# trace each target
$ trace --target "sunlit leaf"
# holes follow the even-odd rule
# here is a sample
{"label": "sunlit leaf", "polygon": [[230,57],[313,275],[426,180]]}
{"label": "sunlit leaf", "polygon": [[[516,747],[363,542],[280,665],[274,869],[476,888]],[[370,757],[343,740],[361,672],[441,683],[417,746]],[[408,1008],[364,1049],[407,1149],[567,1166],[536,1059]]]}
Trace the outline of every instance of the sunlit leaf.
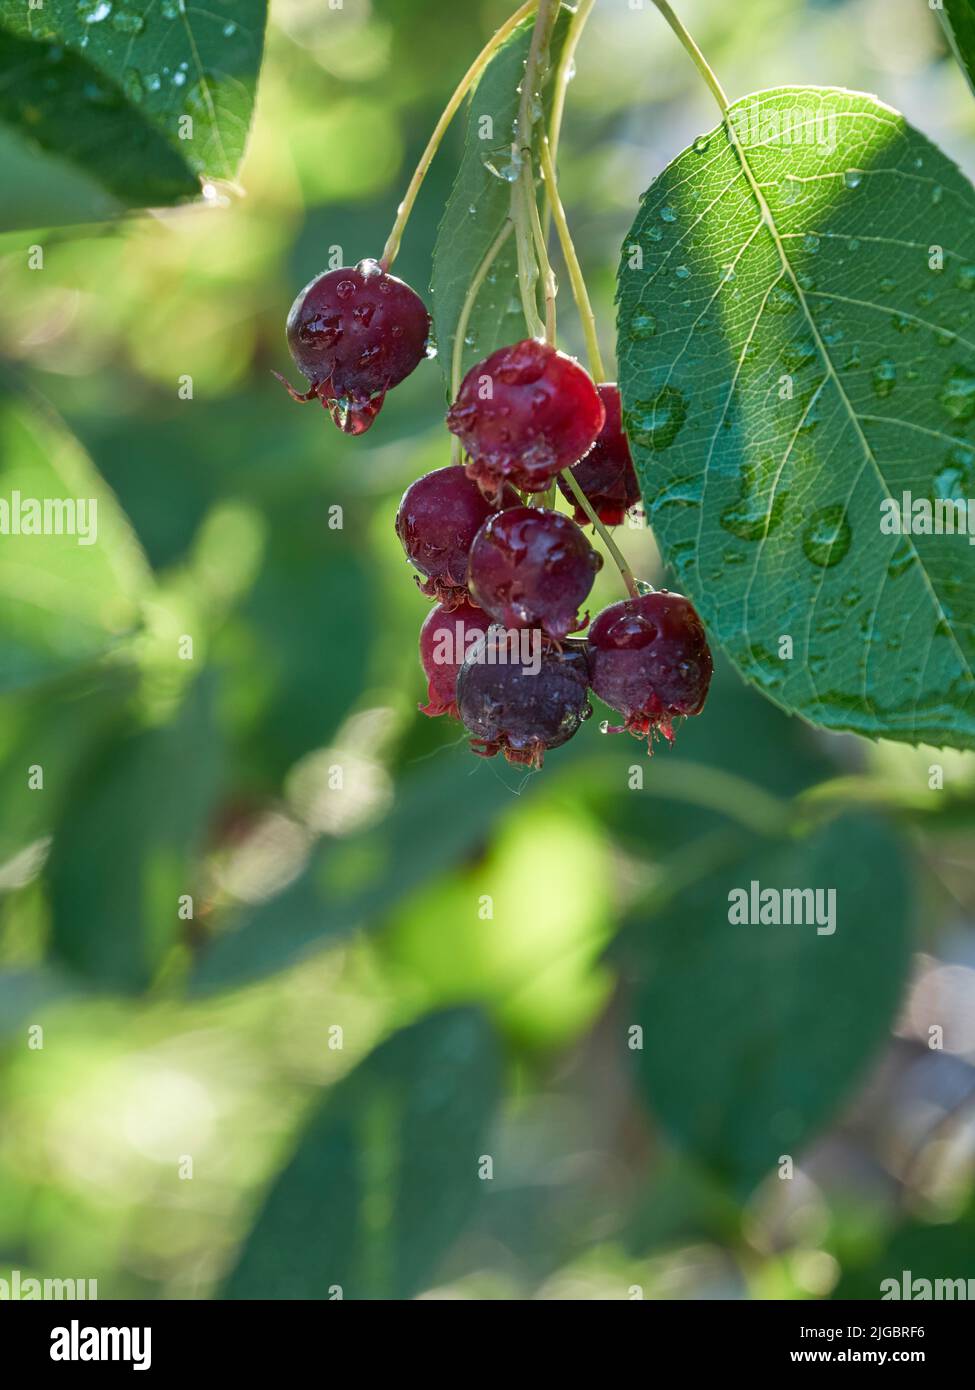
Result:
{"label": "sunlit leaf", "polygon": [[880,522],[907,494],[930,502],[975,497],[975,347],[971,292],[975,284],[975,190],[952,163],[896,113],[873,98],[840,90],[795,88],[745,98],[731,109],[748,164],[770,210],[766,221],[738,156],[721,128],[695,142],[652,184],[624,246],[619,278],[619,357],[626,421],[650,519],[668,563],[744,676],[785,709],[831,729],[960,747],[975,746],[975,552],[966,535],[886,534]]}

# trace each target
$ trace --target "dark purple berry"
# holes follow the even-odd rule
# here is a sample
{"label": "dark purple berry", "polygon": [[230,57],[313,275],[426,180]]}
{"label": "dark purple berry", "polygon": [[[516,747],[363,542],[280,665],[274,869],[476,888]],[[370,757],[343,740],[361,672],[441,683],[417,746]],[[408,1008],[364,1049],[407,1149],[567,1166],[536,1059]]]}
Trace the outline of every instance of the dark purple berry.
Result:
{"label": "dark purple berry", "polygon": [[597,616],[589,631],[587,643],[592,687],[601,700],[624,715],[626,724],[609,732],[627,730],[651,741],[658,729],[671,743],[674,737],[672,721],[675,717],[696,715],[703,709],[712,673],[712,660],[703,626],[692,604],[684,597],[662,590],[612,604]]}
{"label": "dark purple berry", "polygon": [[[605,421],[593,447],[570,471],[604,525],[615,526],[623,521],[626,513],[641,497],[626,435],[623,430],[620,393],[616,384],[604,383],[596,387],[605,409]],[[575,519],[581,526],[589,519],[564,481],[559,477],[558,485],[564,497],[575,505]]]}
{"label": "dark purple berry", "polygon": [[544,491],[558,471],[577,462],[590,449],[604,421],[604,408],[590,376],[575,360],[541,342],[530,339],[498,350],[469,370],[447,415],[448,428],[459,437],[469,458],[468,472],[489,496],[495,494],[505,478],[526,492]]}
{"label": "dark purple berry", "polygon": [[[396,517],[396,529],[409,561],[427,578],[419,587],[429,597],[436,597],[448,610],[467,599],[468,556],[473,541],[482,524],[493,514],[494,508],[460,466],[449,465],[417,479],[404,493]],[[504,488],[499,498],[501,505],[518,505],[518,494],[509,486]]]}
{"label": "dark purple berry", "polygon": [[[591,713],[588,697],[588,664],[582,643],[566,642],[561,649],[543,645],[539,633],[503,633],[494,628],[464,662],[457,679],[457,701],[460,718],[470,734],[472,751],[489,758],[501,751],[509,762],[541,768],[545,752],[567,742]],[[525,652],[513,652],[512,637],[532,637],[533,660],[524,661]],[[521,659],[497,660],[513,655]]]}
{"label": "dark purple berry", "polygon": [[420,661],[428,682],[428,703],[418,708],[430,717],[446,714],[457,718],[456,688],[458,672],[476,637],[486,631],[492,621],[488,614],[464,601],[451,611],[439,605],[429,612],[420,630],[419,643]]}
{"label": "dark purple berry", "polygon": [[302,395],[280,377],[296,401],[320,400],[341,430],[359,435],[369,428],[381,408],[386,392],[407,377],[425,355],[431,321],[423,301],[405,282],[385,272],[378,262],[366,259],[354,267],[344,267],[319,275],[298,294],[286,320],[288,344],[298,369],[311,383],[310,389]]}
{"label": "dark purple berry", "polygon": [[476,534],[469,554],[468,582],[472,598],[498,622],[509,627],[539,627],[556,641],[585,626],[588,616],[580,619],[578,609],[587,597],[603,560],[573,520],[564,514],[542,508],[514,506],[489,517]]}

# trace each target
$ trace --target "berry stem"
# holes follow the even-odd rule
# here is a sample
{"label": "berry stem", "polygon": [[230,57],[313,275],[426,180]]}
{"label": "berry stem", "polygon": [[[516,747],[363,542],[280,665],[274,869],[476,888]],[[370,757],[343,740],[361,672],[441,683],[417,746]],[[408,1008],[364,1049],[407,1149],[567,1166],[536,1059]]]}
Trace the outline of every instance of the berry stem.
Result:
{"label": "berry stem", "polygon": [[[515,227],[509,217],[483,258],[472,280],[464,300],[458,320],[452,347],[451,374],[451,400],[456,400],[463,376],[463,353],[470,317],[479,292],[494,262]],[[455,464],[461,463],[462,447],[458,436],[452,436],[451,461]]]}
{"label": "berry stem", "polygon": [[543,136],[540,145],[540,160],[549,209],[553,215],[574,298],[580,317],[585,337],[591,372],[597,383],[606,380],[604,366],[599,345],[594,313],[577,254],[573,243],[557,186],[557,177],[548,140]]}
{"label": "berry stem", "polygon": [[523,20],[530,16],[536,9],[537,0],[526,0],[499,28],[474,60],[455,90],[437,123],[413,175],[386,243],[380,263],[384,270],[388,270],[398,254],[403,233],[424,179],[448,127],[464,99],[480,77],[496,52]]}
{"label": "berry stem", "polygon": [[716,75],[692,37],[666,0],[652,0],[660,13],[672,29],[691,58],[709,89],[714,96],[722,112],[726,117],[729,107],[729,101]]}
{"label": "berry stem", "polygon": [[494,262],[514,228],[514,224],[510,219],[506,219],[501,231],[486,252],[472,280],[464,300],[458,320],[452,348],[451,377],[451,398],[456,400],[463,374],[463,351],[470,317],[479,292]]}
{"label": "berry stem", "polygon": [[[511,214],[516,233],[519,286],[527,329],[530,335],[539,338],[547,337],[547,329],[554,326],[554,284],[544,244],[535,196],[533,164],[533,148],[534,106],[538,84],[547,64],[550,41],[561,0],[538,0],[538,6],[521,88],[512,160],[518,172],[511,189]],[[535,290],[540,265],[547,268],[545,283],[547,324],[543,324],[539,315]]]}
{"label": "berry stem", "polygon": [[[596,0],[580,0],[571,21],[560,58],[554,82],[548,139],[551,147],[553,167],[557,165],[557,158],[570,74],[579,40]],[[543,224],[547,238],[551,220],[552,208],[549,202],[545,209]]]}
{"label": "berry stem", "polygon": [[588,499],[569,468],[561,470],[561,477],[568,487],[577,503],[600,536],[620,572],[630,597],[639,598],[641,593],[637,580],[621,551],[607,529],[597,516]]}

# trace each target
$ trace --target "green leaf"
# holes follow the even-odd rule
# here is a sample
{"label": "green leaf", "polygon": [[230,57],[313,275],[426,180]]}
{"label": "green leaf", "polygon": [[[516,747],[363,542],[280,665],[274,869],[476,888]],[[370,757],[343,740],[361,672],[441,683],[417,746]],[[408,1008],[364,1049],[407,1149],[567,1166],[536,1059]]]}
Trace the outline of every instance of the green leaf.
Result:
{"label": "green leaf", "polygon": [[[795,1156],[848,1093],[891,1027],[905,982],[910,950],[911,887],[905,845],[884,824],[849,815],[798,842],[745,842],[655,914],[635,919],[616,948],[635,987],[626,1018],[643,1027],[643,1049],[633,1053],[650,1107],[686,1150],[739,1191],[748,1189],[786,1154]],[[750,892],[753,881],[764,889],[835,890],[835,932],[820,934],[817,926],[730,922],[731,890]],[[828,918],[828,899],[822,897],[820,919]]]}
{"label": "green leaf", "polygon": [[975,747],[975,552],[964,535],[900,535],[881,532],[882,509],[908,492],[920,499],[975,497],[975,331],[970,325],[975,284],[975,191],[950,161],[892,110],[868,96],[831,89],[795,88],[759,93],[731,108],[748,163],[769,207],[769,225],[722,127],[695,142],[651,185],[624,248],[619,277],[619,372],[626,422],[648,512],[665,558],[743,675],[783,708],[824,727],[910,742]]}
{"label": "green leaf", "polygon": [[214,719],[212,682],[206,677],[192,686],[176,717],[168,725],[134,730],[116,726],[84,768],[56,830],[47,873],[52,917],[51,947],[57,962],[94,985],[134,992],[147,986],[181,930],[180,901],[186,894],[198,899],[197,862],[220,783],[219,740]]}
{"label": "green leaf", "polygon": [[[42,153],[76,185],[77,200],[52,200],[49,180],[31,181],[25,190],[8,184],[0,199],[0,227],[11,228],[109,215],[127,208],[178,203],[199,194],[200,179],[233,179],[240,163],[250,124],[266,21],[266,0],[242,0],[199,5],[193,0],[48,0],[38,9],[17,0],[0,0],[0,122],[16,134],[25,152]],[[92,184],[103,191],[103,202],[93,195]],[[77,170],[90,184],[75,180]]]}
{"label": "green leaf", "polygon": [[[511,169],[511,152],[522,81],[534,20],[527,21],[515,31],[489,64],[470,98],[463,155],[435,242],[431,286],[434,328],[439,360],[449,394],[451,387],[451,364],[457,325],[469,287],[484,258],[504,226],[510,208],[511,184],[504,172]],[[524,323],[517,282],[515,244],[511,235],[494,262],[469,319],[462,362],[464,370],[502,345],[524,337]],[[568,28],[570,14],[562,9],[553,33],[548,81],[542,90],[546,116],[552,96],[552,79]]]}
{"label": "green leaf", "polygon": [[350,1075],[324,1095],[310,1119],[287,1167],[276,1179],[221,1296],[234,1299],[274,1298],[329,1299],[338,1285],[343,1299],[410,1299],[430,1284],[445,1253],[464,1229],[485,1189],[477,1171],[498,1097],[500,1067],[495,1041],[480,1014],[461,1008],[431,1016],[389,1038]]}
{"label": "green leaf", "polygon": [[[143,555],[123,513],[76,440],[51,413],[14,395],[0,396],[0,692],[14,690],[79,665],[117,646],[139,624],[141,601],[150,590],[151,577]],[[35,535],[35,517],[47,531]]]}
{"label": "green leaf", "polygon": [[975,0],[942,0],[936,10],[955,56],[970,85],[975,93]]}

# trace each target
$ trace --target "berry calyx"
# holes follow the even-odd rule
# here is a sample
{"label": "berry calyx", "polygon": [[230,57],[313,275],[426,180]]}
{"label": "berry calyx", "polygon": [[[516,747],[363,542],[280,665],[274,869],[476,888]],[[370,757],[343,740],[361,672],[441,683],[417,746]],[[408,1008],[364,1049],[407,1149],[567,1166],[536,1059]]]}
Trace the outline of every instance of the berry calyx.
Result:
{"label": "berry calyx", "polygon": [[566,642],[562,648],[544,647],[538,639],[531,662],[490,660],[491,654],[510,651],[510,636],[492,629],[463,663],[457,679],[457,701],[460,718],[470,734],[472,751],[487,758],[502,752],[508,762],[540,769],[546,752],[567,742],[592,712],[588,700],[589,670],[582,643]]}
{"label": "berry calyx", "polygon": [[430,329],[430,317],[421,298],[405,282],[387,273],[378,262],[366,259],[354,267],[344,267],[321,274],[306,285],[293,302],[287,321],[288,345],[299,371],[312,383],[308,392],[299,393],[277,374],[296,401],[321,400],[336,425],[346,433],[361,434],[369,428],[381,408],[387,391],[407,377],[424,357]]}
{"label": "berry calyx", "polygon": [[496,494],[504,478],[528,493],[544,491],[559,471],[578,462],[593,444],[604,422],[604,408],[590,375],[573,359],[539,340],[529,339],[498,350],[471,368],[463,380],[456,399],[447,414],[448,428],[459,438],[470,459],[466,470],[488,496]]}
{"label": "berry calyx", "polygon": [[[480,527],[494,513],[494,507],[460,466],[449,465],[422,476],[405,491],[396,516],[395,527],[408,559],[427,578],[418,584],[424,595],[435,598],[448,610],[467,600],[468,554]],[[506,486],[498,496],[500,506],[518,505],[520,499],[512,487]]]}
{"label": "berry calyx", "polygon": [[[602,523],[609,526],[620,525],[626,513],[641,497],[626,435],[623,430],[620,393],[617,384],[603,383],[596,388],[605,410],[604,424],[592,448],[579,463],[572,467],[571,472]],[[563,479],[559,477],[558,485],[564,496],[575,505],[575,520],[582,526],[588,518]]]}
{"label": "berry calyx", "polygon": [[585,626],[589,615],[580,619],[578,610],[589,594],[602,560],[577,524],[565,514],[538,507],[512,506],[489,517],[474,536],[468,563],[468,583],[472,598],[498,622],[513,628],[538,627],[556,641]]}
{"label": "berry calyx", "polygon": [[486,632],[492,621],[489,614],[465,601],[451,610],[439,605],[429,612],[421,627],[419,638],[420,661],[428,683],[428,702],[419,706],[421,712],[431,717],[447,715],[458,719],[456,697],[457,675],[477,636]]}
{"label": "berry calyx", "polygon": [[662,590],[612,604],[601,612],[592,623],[586,643],[593,691],[608,705],[624,714],[624,726],[606,729],[614,733],[625,730],[648,739],[648,750],[657,731],[673,743],[673,718],[699,714],[704,705],[712,673],[712,660],[704,628],[691,602],[683,596]]}

